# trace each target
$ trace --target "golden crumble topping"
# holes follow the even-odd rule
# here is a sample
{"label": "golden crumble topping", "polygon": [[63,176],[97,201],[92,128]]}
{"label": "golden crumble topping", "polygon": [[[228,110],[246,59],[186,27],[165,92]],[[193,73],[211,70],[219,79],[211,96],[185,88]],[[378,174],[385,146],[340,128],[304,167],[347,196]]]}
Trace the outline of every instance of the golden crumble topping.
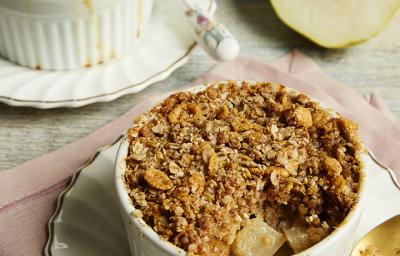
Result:
{"label": "golden crumble topping", "polygon": [[[295,252],[303,250],[322,239],[334,229],[344,218],[358,198],[361,163],[359,156],[363,149],[357,136],[357,124],[337,114],[324,109],[306,96],[277,84],[261,83],[256,84],[228,82],[213,85],[198,93],[180,92],[170,96],[160,104],[137,118],[128,133],[130,143],[125,176],[126,188],[136,209],[135,216],[140,216],[164,239],[187,251],[189,255],[231,255],[232,246],[239,231],[257,216],[274,229],[285,234]],[[290,241],[292,236],[300,231],[307,237],[307,242]]]}

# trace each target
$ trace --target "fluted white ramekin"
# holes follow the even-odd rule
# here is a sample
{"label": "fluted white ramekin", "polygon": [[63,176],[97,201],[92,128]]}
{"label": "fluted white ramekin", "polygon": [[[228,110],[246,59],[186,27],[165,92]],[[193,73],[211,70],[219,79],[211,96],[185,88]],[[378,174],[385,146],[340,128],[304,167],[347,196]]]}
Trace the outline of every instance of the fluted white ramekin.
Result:
{"label": "fluted white ramekin", "polygon": [[[128,154],[129,140],[126,135],[122,140],[116,156],[115,169],[115,184],[117,197],[120,208],[121,215],[128,237],[132,256],[162,255],[165,256],[181,256],[186,255],[186,252],[160,237],[142,218],[135,217],[133,213],[135,209],[131,199],[126,190],[124,175],[127,169],[126,162],[126,158]],[[365,166],[362,166],[359,185],[359,199],[349,212],[343,221],[335,229],[335,230],[322,240],[313,246],[293,256],[318,256],[323,255],[328,256],[349,255],[352,249],[354,242],[354,235],[360,223],[361,216],[364,209],[366,197],[366,175]],[[202,85],[188,89],[194,93],[206,89],[206,86]],[[361,156],[361,160],[364,164],[369,156],[364,152]],[[290,94],[298,95],[298,91],[287,87]]]}
{"label": "fluted white ramekin", "polygon": [[133,46],[144,26],[150,18],[153,0],[15,0],[11,1],[0,1],[0,56],[18,64],[32,68],[51,70],[67,70],[93,66],[107,61],[121,55]]}

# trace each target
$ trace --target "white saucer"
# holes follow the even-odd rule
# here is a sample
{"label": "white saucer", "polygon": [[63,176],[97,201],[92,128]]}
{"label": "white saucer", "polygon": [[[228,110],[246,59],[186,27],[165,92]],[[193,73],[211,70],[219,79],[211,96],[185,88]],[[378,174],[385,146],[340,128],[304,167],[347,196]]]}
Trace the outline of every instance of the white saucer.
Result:
{"label": "white saucer", "polygon": [[[49,239],[45,248],[45,255],[50,256],[85,255],[107,256],[112,255],[129,255],[130,251],[125,232],[119,213],[118,205],[116,201],[113,181],[115,156],[120,142],[120,138],[109,147],[98,152],[94,158],[80,171],[75,175],[71,184],[59,197],[56,213],[49,222]],[[388,172],[374,162],[371,157],[367,159],[366,167],[368,180],[367,187],[367,197],[366,208],[362,217],[360,226],[354,236],[354,241],[358,241],[361,237],[378,224],[391,217],[400,213],[400,191],[394,184]]]}
{"label": "white saucer", "polygon": [[[22,67],[0,58],[0,102],[15,106],[26,106],[40,108],[71,107],[78,107],[92,103],[110,101],[124,95],[137,92],[156,82],[164,79],[180,66],[187,62],[189,55],[196,44],[191,32],[185,29],[180,18],[170,6],[168,1],[155,1],[153,17],[150,21],[137,45],[125,56],[95,67],[71,71],[64,71],[52,72],[40,70],[34,70]],[[209,0],[210,13],[214,13],[215,5]]]}

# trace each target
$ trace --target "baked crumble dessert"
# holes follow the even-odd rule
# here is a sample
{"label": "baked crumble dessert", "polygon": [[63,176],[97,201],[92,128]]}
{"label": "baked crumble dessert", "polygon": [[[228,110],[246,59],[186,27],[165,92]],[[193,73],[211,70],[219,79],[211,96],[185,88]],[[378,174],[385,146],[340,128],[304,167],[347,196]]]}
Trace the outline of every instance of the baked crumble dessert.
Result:
{"label": "baked crumble dessert", "polygon": [[172,95],[154,108],[138,117],[128,132],[129,150],[126,160],[127,169],[125,175],[126,189],[132,199],[135,217],[142,217],[162,238],[187,251],[188,256],[199,255],[273,255],[285,242],[297,253],[320,241],[338,226],[358,199],[359,183],[362,179],[360,155],[364,150],[357,135],[357,124],[325,108],[305,95],[279,84],[236,82],[231,81],[212,85],[198,93],[181,92]]}

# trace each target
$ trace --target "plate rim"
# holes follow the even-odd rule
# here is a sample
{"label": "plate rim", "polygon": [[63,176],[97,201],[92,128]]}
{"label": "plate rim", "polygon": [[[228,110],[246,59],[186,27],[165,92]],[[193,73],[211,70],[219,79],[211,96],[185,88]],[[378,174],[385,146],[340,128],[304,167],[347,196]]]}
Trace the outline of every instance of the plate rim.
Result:
{"label": "plate rim", "polygon": [[81,166],[76,171],[72,176],[66,188],[61,191],[57,198],[56,207],[53,214],[49,219],[47,223],[47,235],[48,235],[45,246],[44,245],[43,251],[45,256],[53,256],[51,249],[51,247],[54,241],[55,229],[55,220],[61,212],[65,198],[69,191],[73,188],[81,173],[88,167],[106,150],[112,147],[116,144],[119,143],[124,136],[124,134],[121,134],[112,142],[96,150],[96,152],[92,155],[90,159]]}
{"label": "plate rim", "polygon": [[[197,46],[197,42],[193,42],[185,53],[173,62],[163,69],[139,82],[129,85],[112,92],[108,93],[101,93],[97,95],[83,98],[76,99],[54,100],[32,100],[20,99],[2,95],[0,95],[0,102],[11,106],[24,107],[32,107],[44,109],[64,107],[74,108],[83,106],[99,102],[108,102],[116,99],[125,95],[134,93],[138,92],[151,85],[155,83],[163,80],[171,74],[175,70],[184,65],[188,60],[189,56]],[[140,86],[144,86],[144,88],[139,88],[139,90],[130,92],[128,91],[136,87]],[[12,63],[8,60],[0,57],[3,60]],[[150,83],[147,86],[146,83]]]}

